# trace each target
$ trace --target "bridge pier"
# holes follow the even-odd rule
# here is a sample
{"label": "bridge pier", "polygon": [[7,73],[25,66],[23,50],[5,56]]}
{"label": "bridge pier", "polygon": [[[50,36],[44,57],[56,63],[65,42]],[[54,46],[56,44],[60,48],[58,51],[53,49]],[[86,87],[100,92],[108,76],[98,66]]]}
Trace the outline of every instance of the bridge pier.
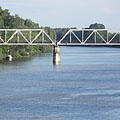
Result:
{"label": "bridge pier", "polygon": [[60,64],[60,46],[59,45],[55,45],[54,47],[53,45],[53,64],[58,65]]}

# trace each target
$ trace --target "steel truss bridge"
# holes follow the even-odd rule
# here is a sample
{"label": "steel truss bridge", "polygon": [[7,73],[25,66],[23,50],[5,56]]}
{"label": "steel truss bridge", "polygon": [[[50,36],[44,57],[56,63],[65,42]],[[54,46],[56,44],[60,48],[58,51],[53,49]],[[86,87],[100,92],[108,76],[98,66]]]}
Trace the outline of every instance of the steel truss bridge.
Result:
{"label": "steel truss bridge", "polygon": [[51,38],[45,31],[44,29],[0,29],[0,45],[55,45],[55,43]]}
{"label": "steel truss bridge", "polygon": [[120,31],[115,32],[111,34],[110,33],[108,30],[104,29],[72,29],[68,30],[68,32],[59,40],[53,40],[44,29],[0,29],[0,45],[57,45],[80,45],[84,46],[93,45],[95,46],[100,45],[98,46],[103,45],[112,46],[112,45],[116,46],[120,45]]}

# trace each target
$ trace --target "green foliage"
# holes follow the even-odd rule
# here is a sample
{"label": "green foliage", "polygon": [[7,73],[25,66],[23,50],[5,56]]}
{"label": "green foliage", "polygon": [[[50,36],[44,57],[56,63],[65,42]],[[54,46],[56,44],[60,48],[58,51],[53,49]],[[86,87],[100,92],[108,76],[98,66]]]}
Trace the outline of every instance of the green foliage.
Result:
{"label": "green foliage", "polygon": [[14,53],[13,57],[15,58],[13,59],[18,59],[23,57],[18,53]]}
{"label": "green foliage", "polygon": [[2,53],[7,55],[9,53],[10,47],[11,46],[1,46],[2,50]]}
{"label": "green foliage", "polygon": [[19,52],[21,56],[29,56],[29,52],[26,51],[26,49],[23,49]]}
{"label": "green foliage", "polygon": [[105,29],[105,26],[102,24],[94,23],[96,24],[91,24],[89,27],[89,29]]}
{"label": "green foliage", "polygon": [[0,61],[3,57],[2,48],[0,48]]}
{"label": "green foliage", "polygon": [[24,22],[24,24],[26,27],[27,28],[35,29],[33,28],[39,28],[39,26],[40,25],[36,24],[30,20],[28,19],[27,18]]}
{"label": "green foliage", "polygon": [[38,49],[43,53],[53,52],[52,51],[52,47],[50,46],[42,46]]}

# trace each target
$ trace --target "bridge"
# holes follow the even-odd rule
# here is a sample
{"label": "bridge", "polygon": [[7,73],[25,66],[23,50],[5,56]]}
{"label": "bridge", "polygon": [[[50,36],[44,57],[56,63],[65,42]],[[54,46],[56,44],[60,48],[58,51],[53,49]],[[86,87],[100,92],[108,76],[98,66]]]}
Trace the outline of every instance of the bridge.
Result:
{"label": "bridge", "polygon": [[109,31],[105,29],[72,29],[68,30],[68,32],[59,40],[53,40],[47,33],[44,29],[0,29],[0,45],[56,45],[57,42],[57,45],[86,45],[95,45],[93,46],[102,45],[113,45],[117,46],[120,45],[120,31],[115,32],[111,35]]}
{"label": "bridge", "polygon": [[[109,33],[108,30],[104,29],[70,29],[61,39],[58,43],[58,45],[80,45],[84,46],[82,45],[86,46],[91,45],[95,46],[100,45],[108,45],[106,46],[116,45],[114,46],[120,45],[120,35],[118,31],[114,33],[111,35],[110,31]],[[67,42],[66,43],[66,38],[69,41]]]}
{"label": "bridge", "polygon": [[120,46],[120,31],[115,32],[111,34],[107,29],[72,29],[68,30],[64,36],[59,40],[53,40],[44,29],[0,29],[0,45],[50,45],[54,46],[53,55],[53,62],[58,63],[60,63],[60,47],[58,46],[64,45],[68,45],[77,46],[75,45],[86,46]]}
{"label": "bridge", "polygon": [[55,41],[52,40],[50,36],[46,33],[44,29],[0,29],[0,45],[55,45]]}

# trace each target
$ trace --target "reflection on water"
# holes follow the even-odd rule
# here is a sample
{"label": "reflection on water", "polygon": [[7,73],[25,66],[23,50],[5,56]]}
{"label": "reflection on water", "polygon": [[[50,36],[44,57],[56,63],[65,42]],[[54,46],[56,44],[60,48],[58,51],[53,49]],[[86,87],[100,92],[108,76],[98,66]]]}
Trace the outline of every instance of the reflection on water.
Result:
{"label": "reflection on water", "polygon": [[25,60],[9,62],[7,61],[1,61],[0,64],[0,119],[3,120],[119,120],[120,118],[119,114],[120,114],[120,48],[109,48],[99,47],[101,48],[93,47],[61,47],[61,63],[58,67],[53,65],[53,59],[52,54],[45,54]]}
{"label": "reflection on water", "polygon": [[54,69],[55,68],[60,68],[60,61],[59,63],[57,62],[53,62]]}

